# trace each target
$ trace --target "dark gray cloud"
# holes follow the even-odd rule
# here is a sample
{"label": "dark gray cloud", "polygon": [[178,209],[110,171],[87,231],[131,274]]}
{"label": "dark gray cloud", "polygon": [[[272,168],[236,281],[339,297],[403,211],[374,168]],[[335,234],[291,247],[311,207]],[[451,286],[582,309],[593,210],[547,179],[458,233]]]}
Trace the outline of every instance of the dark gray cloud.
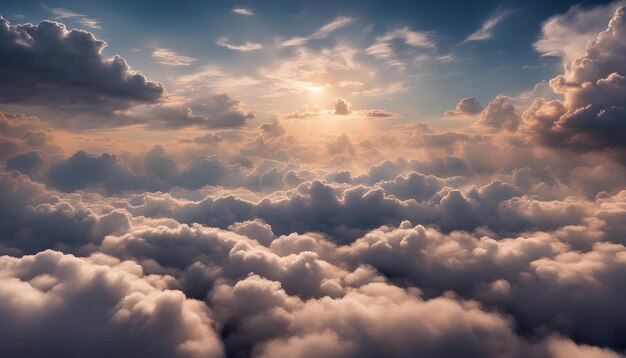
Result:
{"label": "dark gray cloud", "polygon": [[[119,193],[123,191],[140,190],[144,190],[155,191],[164,186],[157,178],[138,175],[133,172],[129,167],[123,165],[116,156],[105,153],[99,156],[92,156],[83,151],[79,151],[72,156],[61,162],[52,165],[47,176],[47,181],[49,185],[62,191],[74,191],[79,189],[103,187],[106,192],[111,193]],[[154,168],[157,164],[153,164],[154,159],[149,156],[148,160],[152,160],[150,170],[163,170],[163,168]],[[165,175],[165,173],[156,173]]]}
{"label": "dark gray cloud", "polygon": [[[43,21],[37,25],[26,24],[13,26],[6,19],[0,18],[0,76],[3,80],[0,84],[0,101],[9,104],[32,105],[63,112],[66,116],[58,116],[58,122],[70,121],[64,117],[84,113],[111,117],[115,111],[126,109],[136,103],[155,103],[163,97],[164,90],[160,83],[148,81],[143,75],[132,70],[123,58],[118,56],[106,57],[103,52],[107,45],[104,41],[98,40],[91,33],[78,30],[67,30],[63,24],[52,21]],[[117,124],[116,119],[104,121],[95,119],[89,121],[71,122],[82,127],[97,127]],[[119,120],[123,123],[128,120]]]}
{"label": "dark gray cloud", "polygon": [[36,152],[29,152],[27,153],[19,154],[13,157],[8,159],[5,163],[6,165],[6,169],[18,171],[29,176],[31,178],[35,180],[42,180],[42,170],[43,160],[40,155]]}
{"label": "dark gray cloud", "polygon": [[476,97],[468,97],[466,98],[462,98],[457,104],[454,110],[447,111],[443,114],[447,116],[464,115],[474,115],[480,113],[483,109]]}

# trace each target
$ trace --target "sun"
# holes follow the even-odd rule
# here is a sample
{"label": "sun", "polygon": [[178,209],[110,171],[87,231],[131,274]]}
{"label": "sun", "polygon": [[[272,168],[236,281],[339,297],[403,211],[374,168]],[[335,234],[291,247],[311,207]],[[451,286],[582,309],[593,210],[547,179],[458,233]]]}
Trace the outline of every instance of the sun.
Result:
{"label": "sun", "polygon": [[313,85],[309,85],[306,89],[311,92],[314,93],[318,93],[330,86],[327,84],[325,85],[319,85],[317,86]]}

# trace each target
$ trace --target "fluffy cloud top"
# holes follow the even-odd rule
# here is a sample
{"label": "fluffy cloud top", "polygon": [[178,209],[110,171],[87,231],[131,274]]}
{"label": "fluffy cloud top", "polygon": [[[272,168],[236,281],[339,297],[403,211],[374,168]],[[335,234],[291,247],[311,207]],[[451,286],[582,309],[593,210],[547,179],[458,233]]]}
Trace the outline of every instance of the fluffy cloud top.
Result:
{"label": "fluffy cloud top", "polygon": [[78,30],[67,30],[63,24],[51,21],[43,21],[37,25],[30,24],[15,26],[10,24],[6,19],[0,18],[0,75],[3,79],[0,85],[0,101],[7,103],[39,106],[66,111],[92,111],[108,115],[118,110],[123,110],[136,103],[154,103],[160,100],[164,94],[164,89],[160,83],[148,81],[143,75],[132,70],[123,58],[118,56],[106,57],[102,51],[108,46],[104,41],[98,40],[90,33]]}
{"label": "fluffy cloud top", "polygon": [[[449,114],[475,121],[464,128],[445,128],[451,117],[411,123],[366,118],[397,118],[395,113],[377,109],[352,109],[349,102],[333,93],[334,109],[311,107],[291,115],[259,110],[260,121],[233,97],[212,91],[192,99],[165,95],[162,87],[133,72],[121,59],[102,56],[105,44],[88,33],[67,29],[55,22],[16,26],[0,19],[0,74],[7,78],[0,91],[7,103],[51,107],[75,97],[80,109],[150,126],[139,129],[73,132],[50,126],[51,122],[22,114],[0,114],[0,355],[14,357],[51,356],[190,357],[382,357],[622,357],[626,349],[624,282],[626,271],[626,176],[624,141],[626,11],[617,7],[610,21],[576,58],[564,53],[564,72],[549,83],[560,99],[537,98],[525,107],[520,99],[499,94],[484,107],[473,97],[463,98]],[[338,45],[335,52],[305,48],[308,42],[326,37],[354,20],[340,17],[309,35],[282,43],[295,57],[273,69],[263,69],[288,91],[302,91],[318,76],[359,67],[354,49]],[[378,37],[368,54],[400,67],[395,49],[435,51],[432,34],[398,28]],[[547,21],[538,48],[547,49],[564,17]],[[195,84],[217,74],[215,68],[204,67],[181,83]],[[160,52],[162,60],[181,65],[187,60],[174,53]],[[476,40],[491,34],[495,23],[486,23]],[[233,9],[235,14],[253,16],[248,9]],[[582,24],[590,16],[579,9]],[[88,69],[79,76],[75,68]]]}

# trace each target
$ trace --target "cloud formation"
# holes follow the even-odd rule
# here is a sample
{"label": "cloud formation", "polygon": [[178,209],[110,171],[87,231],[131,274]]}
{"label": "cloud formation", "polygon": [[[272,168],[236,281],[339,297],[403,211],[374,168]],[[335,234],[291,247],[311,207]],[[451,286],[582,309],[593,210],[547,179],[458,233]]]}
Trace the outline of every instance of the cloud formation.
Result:
{"label": "cloud formation", "polygon": [[555,146],[565,146],[582,150],[602,150],[608,148],[623,148],[624,139],[621,135],[624,131],[622,118],[626,99],[623,95],[625,82],[623,73],[626,73],[623,63],[626,53],[623,43],[619,40],[626,30],[626,10],[621,6],[615,12],[606,29],[589,42],[584,54],[567,63],[564,73],[552,79],[549,83],[555,92],[563,94],[565,101],[555,100],[549,101],[539,98],[523,114],[527,127],[545,142]]}
{"label": "cloud formation", "polygon": [[[159,101],[165,93],[161,83],[149,81],[141,74],[132,70],[123,58],[118,56],[106,57],[102,52],[108,46],[105,42],[97,39],[90,33],[78,30],[67,30],[63,24],[50,21],[43,21],[37,25],[28,24],[17,26],[12,25],[5,19],[0,18],[0,76],[4,79],[0,85],[0,101],[4,103],[37,106],[71,113],[87,111],[104,115],[111,115],[116,111],[126,109],[137,103],[154,103]],[[85,122],[80,123],[86,127],[99,127],[97,121]]]}
{"label": "cloud formation", "polygon": [[494,28],[514,12],[510,10],[506,10],[498,9],[495,13],[482,24],[480,28],[466,38],[463,42],[478,41],[483,41],[491,39],[494,37],[493,30],[494,32]]}
{"label": "cloud formation", "polygon": [[[563,49],[563,72],[549,82],[557,97],[524,99],[500,94],[481,105],[476,97],[463,97],[452,111],[426,122],[404,120],[383,97],[365,103],[364,93],[342,92],[360,88],[370,77],[354,76],[355,81],[328,83],[324,110],[313,104],[293,114],[254,107],[210,87],[231,80],[225,68],[202,64],[198,70],[185,66],[180,54],[162,53],[183,75],[175,80],[182,90],[166,94],[161,86],[132,71],[121,59],[102,55],[105,44],[86,32],[70,30],[55,22],[14,26],[0,19],[0,58],[7,80],[0,88],[16,98],[0,96],[8,103],[41,106],[89,104],[87,113],[105,113],[141,126],[92,131],[65,130],[46,118],[0,111],[0,316],[0,355],[26,357],[46,355],[61,356],[275,357],[279,356],[380,357],[622,357],[626,349],[624,279],[626,272],[626,167],[624,140],[626,11],[618,7],[581,54],[569,57],[574,50]],[[369,71],[363,56],[401,64],[397,51],[437,51],[431,34],[402,27],[379,36],[369,53],[339,43],[332,48],[309,48],[309,42],[326,37],[353,19],[339,18],[308,36],[285,46],[289,57],[272,67],[260,68],[252,81],[267,81],[281,91],[303,94],[315,104],[316,88],[331,74]],[[557,36],[553,27],[588,15],[579,8],[545,23],[541,41]],[[264,96],[268,103],[285,98]]]}
{"label": "cloud formation", "polygon": [[158,63],[171,66],[188,66],[197,61],[197,59],[193,57],[187,56],[182,55],[173,50],[165,48],[155,47],[152,52],[152,56]]}
{"label": "cloud formation", "polygon": [[247,8],[233,8],[231,11],[231,12],[239,15],[248,16],[254,16],[255,14],[251,9]]}
{"label": "cloud formation", "polygon": [[217,45],[236,51],[244,52],[256,50],[260,49],[263,47],[261,43],[247,42],[240,44],[236,44],[230,43],[228,37],[220,37],[216,42]]}
{"label": "cloud formation", "polygon": [[353,21],[353,18],[345,16],[339,16],[329,23],[319,28],[314,32],[308,36],[298,37],[294,37],[281,42],[280,46],[284,47],[301,46],[312,40],[323,39],[336,30],[349,24]]}

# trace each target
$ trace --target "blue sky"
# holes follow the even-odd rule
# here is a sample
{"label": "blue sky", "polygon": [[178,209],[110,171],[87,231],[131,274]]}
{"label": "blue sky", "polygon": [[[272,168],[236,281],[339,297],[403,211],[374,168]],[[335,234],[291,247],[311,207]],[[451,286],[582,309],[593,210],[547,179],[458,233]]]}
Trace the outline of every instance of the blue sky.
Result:
{"label": "blue sky", "polygon": [[[541,23],[554,14],[565,12],[573,5],[592,6],[599,2],[541,1],[454,1],[396,1],[386,2],[364,1],[259,1],[245,2],[223,1],[132,1],[66,1],[54,2],[22,1],[3,4],[2,15],[14,23],[37,22],[44,19],[56,19],[70,26],[85,29],[108,43],[107,55],[119,54],[151,80],[163,82],[167,91],[187,96],[192,95],[177,82],[180,77],[196,74],[208,66],[215,71],[194,83],[194,91],[225,92],[241,100],[262,115],[299,111],[305,105],[328,108],[336,96],[345,98],[358,108],[373,107],[392,111],[410,119],[434,118],[453,106],[461,97],[476,96],[483,104],[500,93],[514,97],[562,70],[561,59],[540,55],[533,46],[541,32]],[[317,61],[322,51],[338,52],[349,49],[356,68],[331,68],[333,59],[312,78],[304,78],[298,68],[292,69],[288,79],[302,81],[324,89],[314,96],[304,96],[289,83],[268,85],[268,77],[285,79],[286,73],[278,69],[284,62],[306,66]],[[392,59],[380,58],[367,52],[378,38],[401,28],[427,36],[431,46],[411,46],[398,37],[389,41]],[[348,19],[342,26],[296,46],[282,47],[280,42],[295,37],[304,37],[342,17]],[[183,62],[175,66],[160,63],[154,56],[155,51],[182,56]],[[217,44],[222,43],[238,46],[247,43],[260,48],[240,52]],[[471,37],[491,20],[492,24],[472,41]],[[252,13],[243,15],[232,11],[237,8],[248,9]],[[298,51],[305,51],[309,56],[298,58]]]}

